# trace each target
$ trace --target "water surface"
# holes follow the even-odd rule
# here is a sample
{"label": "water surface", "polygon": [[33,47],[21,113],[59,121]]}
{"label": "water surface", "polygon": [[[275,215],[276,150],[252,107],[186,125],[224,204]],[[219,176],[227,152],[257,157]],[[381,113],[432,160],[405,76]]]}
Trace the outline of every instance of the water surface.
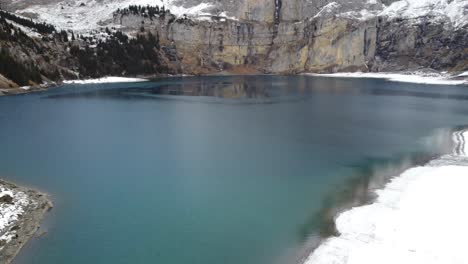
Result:
{"label": "water surface", "polygon": [[38,188],[51,194],[55,207],[46,220],[47,235],[30,242],[15,262],[20,263],[79,263],[252,264],[293,263],[320,231],[322,217],[327,207],[335,206],[332,197],[355,190],[357,179],[389,164],[399,164],[408,157],[437,155],[446,150],[439,148],[438,131],[468,123],[468,88],[464,87],[394,83],[376,79],[336,79],[302,76],[238,76],[234,77],[199,77],[166,79],[145,83],[68,85],[42,93],[0,98],[0,175],[11,181]]}

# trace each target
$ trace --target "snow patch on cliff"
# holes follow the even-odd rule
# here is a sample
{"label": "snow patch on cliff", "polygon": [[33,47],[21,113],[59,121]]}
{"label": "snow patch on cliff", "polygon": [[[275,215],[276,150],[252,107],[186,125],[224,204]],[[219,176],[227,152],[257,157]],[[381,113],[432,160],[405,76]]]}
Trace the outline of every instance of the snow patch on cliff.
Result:
{"label": "snow patch on cliff", "polygon": [[468,0],[451,0],[453,1],[445,0],[401,0],[393,3],[382,11],[379,15],[394,18],[402,17],[403,18],[411,18],[413,19],[430,16],[436,21],[448,18],[452,22],[455,27],[461,27],[468,24]]}
{"label": "snow patch on cliff", "polygon": [[435,22],[440,22],[449,21],[456,27],[461,27],[468,24],[468,0],[402,0],[395,2],[388,6],[383,5],[375,0],[369,0],[364,4],[358,2],[350,4],[349,2],[337,3],[339,2],[332,2],[324,6],[313,18],[333,15],[337,17],[343,17],[360,20],[366,20],[374,18],[377,16],[385,16],[391,18],[399,18],[412,19],[429,18]]}
{"label": "snow patch on cliff", "polygon": [[331,2],[323,7],[314,17],[314,18],[321,17],[325,16],[332,13],[341,6],[336,2]]}

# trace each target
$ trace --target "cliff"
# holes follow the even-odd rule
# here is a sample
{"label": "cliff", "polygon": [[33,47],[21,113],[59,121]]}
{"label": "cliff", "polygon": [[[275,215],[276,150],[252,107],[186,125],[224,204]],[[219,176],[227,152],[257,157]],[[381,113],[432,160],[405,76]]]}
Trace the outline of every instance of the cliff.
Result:
{"label": "cliff", "polygon": [[[39,21],[58,24],[70,33],[74,32],[77,36],[76,40],[44,42],[44,38],[29,37],[45,52],[29,49],[26,56],[17,51],[12,53],[23,62],[33,60],[39,69],[53,70],[55,74],[40,71],[45,79],[59,80],[66,78],[98,77],[106,75],[203,74],[225,71],[246,73],[253,72],[294,74],[303,72],[384,71],[401,71],[425,69],[453,72],[467,71],[468,67],[468,0],[426,0],[422,1],[410,0],[395,1],[389,0],[334,0],[308,1],[256,0],[224,1],[174,0],[164,2],[173,9],[159,7],[153,8],[144,5],[127,7],[130,2],[147,3],[142,0],[129,2],[125,0],[98,3],[82,1],[80,5],[73,6],[57,5],[56,0],[39,5],[25,6],[12,1],[8,7],[18,13],[34,17]],[[84,30],[79,20],[87,19],[90,29]],[[14,50],[16,45],[6,43],[1,46]],[[99,20],[93,10],[99,10],[101,15]],[[64,13],[70,21],[65,21]]]}
{"label": "cliff", "polygon": [[[250,20],[213,17],[207,21],[201,20],[168,18],[155,20],[136,14],[118,14],[114,16],[113,23],[118,25],[130,35],[141,27],[160,35],[162,43],[175,47],[184,71],[188,73],[196,73],[242,67],[253,68],[261,72],[274,73],[359,71],[396,71],[429,68],[440,71],[466,71],[468,59],[468,28],[466,24],[458,25],[448,17],[441,19],[430,13],[415,17],[394,16],[382,14],[386,10],[382,4],[367,5],[358,1],[351,6],[334,2],[326,5],[321,9],[313,8],[306,10],[320,10],[314,13],[299,12],[297,16],[292,15],[299,9],[298,5],[285,4],[280,1],[268,1],[264,0],[250,3],[253,15]],[[257,6],[263,6],[262,12],[258,11]],[[274,3],[281,3],[276,8]]]}

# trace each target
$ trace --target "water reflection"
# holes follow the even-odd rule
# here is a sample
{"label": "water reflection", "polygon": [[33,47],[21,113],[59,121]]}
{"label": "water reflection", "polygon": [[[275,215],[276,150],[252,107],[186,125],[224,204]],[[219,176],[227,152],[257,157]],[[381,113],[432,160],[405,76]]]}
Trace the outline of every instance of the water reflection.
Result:
{"label": "water reflection", "polygon": [[267,83],[249,78],[238,78],[230,81],[209,82],[205,81],[200,81],[184,83],[170,84],[166,84],[146,90],[149,93],[159,95],[198,96],[206,96],[232,99],[247,98],[269,98]]}
{"label": "water reflection", "polygon": [[151,82],[140,84],[133,86],[127,83],[127,87],[117,87],[125,84],[106,85],[88,85],[79,87],[75,89],[47,95],[43,98],[55,99],[62,98],[110,98],[114,99],[118,98],[123,99],[156,99],[165,96],[213,97],[231,99],[254,99],[271,98],[270,94],[272,85],[272,81],[261,77],[256,78],[252,76],[240,76],[236,77],[223,77],[183,78],[166,79],[156,82]]}
{"label": "water reflection", "polygon": [[463,87],[454,87],[450,90],[445,89],[441,86],[424,85],[423,90],[421,85],[394,83],[376,79],[369,80],[343,79],[303,76],[206,76],[204,77],[190,77],[166,79],[162,79],[151,82],[134,84],[97,84],[76,86],[72,89],[61,89],[55,92],[47,92],[43,98],[55,99],[62,98],[99,98],[122,99],[165,99],[179,97],[204,97],[239,100],[246,99],[263,99],[255,103],[271,102],[275,101],[302,100],[309,98],[315,94],[342,94],[353,95],[390,96],[413,97],[433,99],[468,100],[468,94]]}

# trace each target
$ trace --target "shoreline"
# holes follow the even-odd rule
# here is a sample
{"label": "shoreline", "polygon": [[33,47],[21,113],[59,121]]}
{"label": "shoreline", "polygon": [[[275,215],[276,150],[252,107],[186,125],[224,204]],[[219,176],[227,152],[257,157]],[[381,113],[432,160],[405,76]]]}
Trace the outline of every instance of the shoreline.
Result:
{"label": "shoreline", "polygon": [[[452,153],[438,158],[432,159],[422,165],[416,165],[394,176],[382,187],[375,190],[368,190],[369,195],[377,196],[369,203],[364,203],[336,213],[333,221],[337,233],[321,239],[317,247],[311,248],[307,256],[300,261],[304,264],[324,264],[328,263],[341,264],[402,263],[466,263],[468,257],[460,254],[463,243],[461,239],[468,234],[468,226],[461,224],[468,220],[468,215],[463,212],[463,202],[468,195],[464,195],[462,189],[468,182],[468,133],[468,129],[452,132],[452,139],[455,144]],[[426,238],[430,232],[431,240]]]}
{"label": "shoreline", "polygon": [[[388,81],[410,83],[434,85],[445,85],[468,86],[468,72],[464,72],[454,75],[441,72],[407,71],[403,72],[349,72],[327,73],[309,73],[305,72],[296,74],[297,75],[321,77],[334,78],[344,78],[383,79]],[[163,78],[190,77],[195,76],[233,76],[240,75],[234,72],[221,71],[221,72],[199,75],[189,75],[185,74],[169,75],[139,75],[131,77],[113,76],[106,76],[98,78],[88,79],[64,80],[60,82],[45,83],[37,86],[30,86],[15,88],[0,88],[0,96],[17,95],[46,91],[50,88],[68,84],[76,85],[85,84],[101,84],[133,82],[143,82],[154,81]],[[256,73],[254,74],[241,74],[242,75],[272,75],[263,73]]]}
{"label": "shoreline", "polygon": [[52,209],[53,205],[47,194],[38,191],[30,188],[19,186],[10,182],[0,179],[0,212],[0,264],[7,264],[11,262],[29,240],[37,236],[37,232],[46,213]]}
{"label": "shoreline", "polygon": [[410,83],[420,84],[437,85],[468,85],[468,72],[463,72],[456,75],[452,75],[442,72],[433,72],[411,71],[406,72],[344,72],[324,74],[310,73],[303,73],[303,75],[310,76],[322,77],[337,78],[353,78],[376,79],[383,79],[387,81],[395,82]]}
{"label": "shoreline", "polygon": [[[303,227],[304,238],[306,242],[303,247],[299,248],[295,258],[295,263],[308,264],[306,261],[316,249],[320,247],[324,242],[333,237],[340,235],[336,225],[336,218],[343,213],[356,207],[366,206],[375,203],[377,199],[376,191],[383,189],[394,179],[409,169],[427,164],[433,160],[436,154],[424,153],[411,153],[409,154],[402,154],[384,161],[374,161],[377,163],[368,164],[364,163],[355,165],[358,171],[354,176],[347,180],[342,184],[346,188],[341,188],[337,186],[335,191],[326,196],[324,204],[318,212],[312,215],[311,219],[315,218],[319,218],[319,228],[318,232],[312,231],[308,231],[308,222]],[[449,129],[450,133],[453,134],[453,129]],[[435,133],[445,133],[445,130]],[[317,223],[312,220],[311,223]],[[331,205],[329,201],[333,201]]]}

